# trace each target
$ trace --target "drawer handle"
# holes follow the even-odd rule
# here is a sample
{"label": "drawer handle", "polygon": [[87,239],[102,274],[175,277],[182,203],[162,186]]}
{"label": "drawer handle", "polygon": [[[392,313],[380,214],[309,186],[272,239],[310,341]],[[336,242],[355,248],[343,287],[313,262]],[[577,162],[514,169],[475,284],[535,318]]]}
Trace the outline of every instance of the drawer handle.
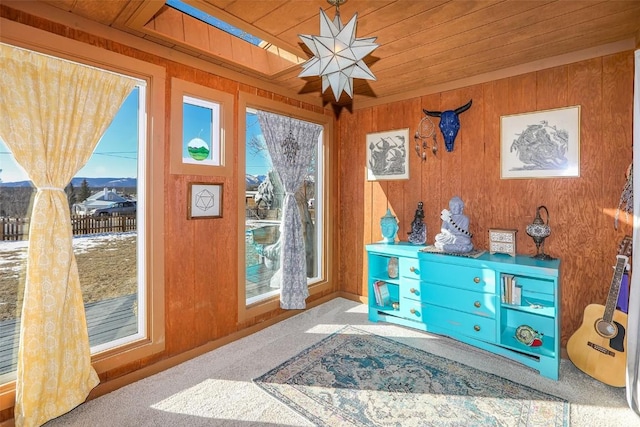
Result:
{"label": "drawer handle", "polygon": [[414,288],[410,288],[410,293],[414,294],[416,293],[416,289]]}
{"label": "drawer handle", "polygon": [[409,269],[412,273],[416,271],[416,268],[413,266],[412,265]]}
{"label": "drawer handle", "polygon": [[474,305],[476,308],[480,308],[481,307],[481,303],[479,301],[475,301],[474,304]]}
{"label": "drawer handle", "polygon": [[478,283],[480,283],[481,279],[478,277],[474,277],[473,281],[477,284]]}
{"label": "drawer handle", "polygon": [[479,325],[475,325],[474,328],[474,330],[477,332],[481,330],[479,329],[481,329]]}
{"label": "drawer handle", "polygon": [[416,314],[416,310],[415,308],[411,308],[410,311],[411,314]]}

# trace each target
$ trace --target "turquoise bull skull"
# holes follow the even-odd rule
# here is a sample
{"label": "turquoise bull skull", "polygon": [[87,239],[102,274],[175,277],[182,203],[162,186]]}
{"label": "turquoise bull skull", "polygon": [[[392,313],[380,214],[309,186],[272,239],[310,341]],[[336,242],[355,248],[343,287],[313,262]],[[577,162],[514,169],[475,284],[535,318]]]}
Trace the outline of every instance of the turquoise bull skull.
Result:
{"label": "turquoise bull skull", "polygon": [[424,113],[429,116],[440,118],[439,126],[443,136],[446,150],[449,152],[453,151],[454,146],[454,142],[460,127],[459,114],[469,109],[472,104],[472,99],[468,103],[453,110],[449,110],[440,112],[438,111],[430,111],[423,109]]}

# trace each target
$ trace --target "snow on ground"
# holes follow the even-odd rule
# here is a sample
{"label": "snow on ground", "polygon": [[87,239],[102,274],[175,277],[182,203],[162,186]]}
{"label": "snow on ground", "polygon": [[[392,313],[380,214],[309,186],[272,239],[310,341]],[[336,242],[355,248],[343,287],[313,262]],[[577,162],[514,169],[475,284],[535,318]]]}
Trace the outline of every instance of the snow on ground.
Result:
{"label": "snow on ground", "polygon": [[[75,236],[73,242],[74,253],[78,255],[98,246],[104,246],[110,241],[130,239],[136,236],[137,232],[128,232],[124,233],[111,233]],[[26,259],[27,255],[28,240],[22,241],[0,241],[0,272],[3,264],[13,263],[17,260]]]}

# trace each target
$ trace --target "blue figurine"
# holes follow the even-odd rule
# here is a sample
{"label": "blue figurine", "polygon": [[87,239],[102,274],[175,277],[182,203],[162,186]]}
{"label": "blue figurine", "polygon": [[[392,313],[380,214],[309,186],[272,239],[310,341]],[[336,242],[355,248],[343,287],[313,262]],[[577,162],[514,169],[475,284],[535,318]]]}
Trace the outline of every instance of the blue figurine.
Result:
{"label": "blue figurine", "polygon": [[385,243],[395,243],[396,235],[399,228],[397,218],[391,213],[390,209],[387,209],[386,215],[382,217],[380,222],[383,239],[382,242]]}

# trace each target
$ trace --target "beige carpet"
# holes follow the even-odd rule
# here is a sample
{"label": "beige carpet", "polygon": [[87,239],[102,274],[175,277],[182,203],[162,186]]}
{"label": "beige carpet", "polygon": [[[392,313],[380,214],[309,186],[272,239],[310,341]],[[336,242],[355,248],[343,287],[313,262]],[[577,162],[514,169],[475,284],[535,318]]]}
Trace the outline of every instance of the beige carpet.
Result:
{"label": "beige carpet", "polygon": [[368,322],[366,305],[338,298],[286,320],[257,333],[158,374],[81,405],[71,412],[46,424],[47,427],[60,426],[126,427],[151,426],[312,426],[309,421],[272,397],[251,381],[317,342],[347,325],[392,338],[404,343],[509,379],[568,400],[571,404],[571,426],[621,427],[640,426],[640,419],[627,407],[624,388],[613,388],[592,379],[578,370],[567,360],[562,361],[559,381],[554,381],[540,376],[531,369],[448,339],[393,325]]}

